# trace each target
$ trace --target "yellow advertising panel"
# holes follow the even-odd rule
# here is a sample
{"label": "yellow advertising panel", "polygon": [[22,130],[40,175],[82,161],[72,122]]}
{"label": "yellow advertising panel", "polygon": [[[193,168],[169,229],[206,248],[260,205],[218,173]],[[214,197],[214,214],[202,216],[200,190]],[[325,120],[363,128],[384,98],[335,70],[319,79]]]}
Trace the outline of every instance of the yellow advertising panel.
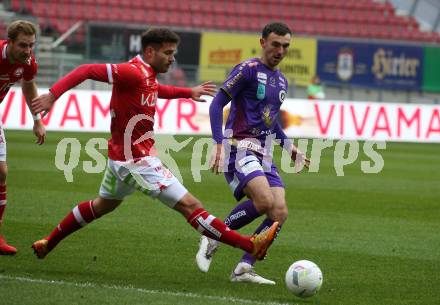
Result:
{"label": "yellow advertising panel", "polygon": [[284,74],[291,84],[294,81],[295,85],[306,86],[310,83],[311,78],[316,74],[317,45],[317,39],[293,37],[287,56],[283,60],[279,65],[280,69]]}
{"label": "yellow advertising panel", "polygon": [[[200,63],[200,76],[201,80],[212,80],[218,82],[224,81],[232,68],[241,61],[254,57],[260,57],[261,53],[261,47],[259,43],[260,35],[254,34],[220,33],[203,33],[201,38]],[[308,84],[310,80],[316,72],[316,55],[317,43],[315,39],[294,37],[289,52],[280,65],[280,69],[285,75],[289,82],[304,86]]]}

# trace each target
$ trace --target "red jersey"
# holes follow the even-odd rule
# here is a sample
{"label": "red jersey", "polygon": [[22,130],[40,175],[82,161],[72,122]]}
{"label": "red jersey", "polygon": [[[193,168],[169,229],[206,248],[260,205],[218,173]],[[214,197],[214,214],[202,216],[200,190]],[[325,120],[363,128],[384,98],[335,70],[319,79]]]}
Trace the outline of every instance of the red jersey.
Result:
{"label": "red jersey", "polygon": [[[110,103],[111,125],[111,138],[108,142],[108,152],[109,158],[119,161],[124,161],[132,159],[138,159],[149,155],[154,143],[153,134],[155,107],[158,96],[162,98],[191,97],[191,89],[159,85],[156,76],[156,71],[149,65],[139,55],[128,62],[119,64],[100,64],[82,65],[57,82],[50,90],[56,98],[86,79],[91,79],[108,82],[113,84],[112,94]],[[124,146],[124,141],[130,141],[130,146]],[[123,139],[126,134],[128,139]]]}
{"label": "red jersey", "polygon": [[33,53],[26,63],[15,62],[14,64],[11,64],[7,55],[7,40],[0,40],[0,103],[1,103],[12,85],[18,81],[22,79],[29,81],[33,79],[37,72],[37,64]]}

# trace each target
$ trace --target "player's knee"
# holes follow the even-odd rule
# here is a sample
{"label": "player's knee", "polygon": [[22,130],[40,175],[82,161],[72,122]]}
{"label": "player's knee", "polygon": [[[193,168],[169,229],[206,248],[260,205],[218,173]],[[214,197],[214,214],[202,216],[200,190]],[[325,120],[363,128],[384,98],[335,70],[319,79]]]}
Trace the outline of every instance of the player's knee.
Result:
{"label": "player's knee", "polygon": [[264,192],[255,198],[252,199],[255,205],[257,210],[261,213],[266,213],[272,209],[274,205],[274,198],[273,194],[269,191],[268,192]]}
{"label": "player's knee", "polygon": [[4,184],[6,183],[7,173],[8,175],[8,170],[6,165],[2,166],[0,166],[0,184]]}
{"label": "player's knee", "polygon": [[197,209],[203,207],[202,203],[196,198],[191,194],[188,192],[182,199],[178,201],[174,207],[174,209],[181,213],[181,214],[187,218],[188,217]]}
{"label": "player's knee", "polygon": [[106,199],[99,197],[93,201],[93,208],[98,217],[100,217],[106,214],[111,212],[119,206],[119,204],[123,201],[119,200],[114,200]]}

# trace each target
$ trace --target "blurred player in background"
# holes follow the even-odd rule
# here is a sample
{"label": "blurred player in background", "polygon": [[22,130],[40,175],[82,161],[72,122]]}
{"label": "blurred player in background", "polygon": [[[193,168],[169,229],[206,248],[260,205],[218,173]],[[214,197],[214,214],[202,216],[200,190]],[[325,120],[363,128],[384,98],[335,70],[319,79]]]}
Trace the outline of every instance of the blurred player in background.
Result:
{"label": "blurred player in background", "polygon": [[311,79],[310,83],[307,88],[307,93],[308,99],[313,99],[311,100],[320,99],[325,99],[325,94],[324,89],[322,85],[321,81],[318,75],[316,75]]}
{"label": "blurred player in background", "polygon": [[[246,196],[250,199],[238,204],[230,213],[225,222],[232,230],[238,230],[262,215],[267,215],[254,234],[262,233],[269,228],[277,221],[282,225],[286,220],[288,211],[285,199],[284,185],[272,160],[271,145],[276,138],[284,149],[287,149],[297,166],[309,165],[309,161],[285,135],[277,120],[281,105],[287,95],[287,80],[277,67],[287,53],[291,42],[291,30],[283,23],[271,23],[264,27],[260,41],[262,52],[261,58],[253,58],[240,63],[234,68],[213,100],[210,109],[211,128],[215,144],[212,156],[211,168],[216,174],[224,170],[226,179],[237,201]],[[264,278],[256,274],[253,267],[256,261],[254,257],[245,254],[233,271],[230,278],[232,282],[249,282],[261,284],[275,284],[275,282]],[[202,237],[196,259],[199,269],[205,272],[209,270],[213,255],[218,247],[218,242],[206,237]],[[231,101],[231,107],[226,124],[225,137],[222,133],[222,118],[223,108]],[[227,162],[224,158],[225,146],[229,148]],[[227,145],[223,145],[224,140]]]}
{"label": "blurred player in background", "polygon": [[[37,97],[37,87],[34,79],[37,72],[37,64],[33,52],[35,45],[37,32],[35,25],[30,22],[21,20],[12,22],[7,29],[8,40],[0,40],[0,102],[2,102],[12,85],[21,80],[22,92],[29,107],[33,98]],[[0,122],[0,231],[2,225],[4,212],[6,207],[7,199],[7,194],[6,181],[8,169],[6,159],[6,140],[1,120]],[[40,119],[40,115],[33,115],[34,121],[33,131],[37,139],[38,144],[43,144],[45,139],[45,129]],[[16,248],[8,244],[0,232],[0,255],[13,255],[17,252]]]}
{"label": "blurred player in background", "polygon": [[151,197],[158,199],[167,206],[181,213],[193,227],[203,234],[232,246],[241,248],[257,259],[262,259],[276,232],[278,224],[274,223],[271,228],[265,233],[250,237],[243,236],[230,229],[220,220],[206,212],[202,205],[175,177],[167,168],[163,166],[154,149],[153,131],[155,108],[157,98],[190,98],[202,102],[201,95],[215,95],[215,85],[207,82],[193,88],[185,88],[160,85],[157,81],[157,74],[166,72],[175,60],[174,56],[177,50],[179,38],[174,32],[163,28],[147,30],[142,36],[142,53],[125,64],[96,64],[82,65],[54,84],[49,93],[36,98],[32,104],[34,112],[49,111],[57,99],[65,92],[87,79],[91,79],[114,84],[110,103],[111,123],[111,138],[108,143],[108,165],[97,198],[79,203],[58,225],[46,238],[36,241],[32,246],[36,255],[40,258],[44,258],[62,239],[96,219],[114,210],[123,201],[124,197],[138,190]]}

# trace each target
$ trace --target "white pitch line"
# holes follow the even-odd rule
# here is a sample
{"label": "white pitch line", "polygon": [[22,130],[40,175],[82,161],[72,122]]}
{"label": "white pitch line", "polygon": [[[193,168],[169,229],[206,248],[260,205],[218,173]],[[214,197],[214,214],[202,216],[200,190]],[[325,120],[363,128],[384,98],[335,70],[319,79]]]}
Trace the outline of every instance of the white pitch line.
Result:
{"label": "white pitch line", "polygon": [[207,295],[200,294],[194,293],[185,293],[176,291],[158,290],[151,290],[142,288],[138,288],[133,286],[125,286],[101,284],[89,282],[79,283],[75,282],[71,282],[60,280],[51,280],[39,279],[15,276],[10,276],[0,275],[0,279],[12,281],[33,283],[54,285],[69,286],[84,288],[102,288],[111,290],[130,291],[147,294],[160,294],[164,295],[181,297],[212,300],[225,301],[231,303],[239,303],[261,305],[293,305],[288,303],[268,302],[263,302],[246,299],[237,298],[231,297]]}

